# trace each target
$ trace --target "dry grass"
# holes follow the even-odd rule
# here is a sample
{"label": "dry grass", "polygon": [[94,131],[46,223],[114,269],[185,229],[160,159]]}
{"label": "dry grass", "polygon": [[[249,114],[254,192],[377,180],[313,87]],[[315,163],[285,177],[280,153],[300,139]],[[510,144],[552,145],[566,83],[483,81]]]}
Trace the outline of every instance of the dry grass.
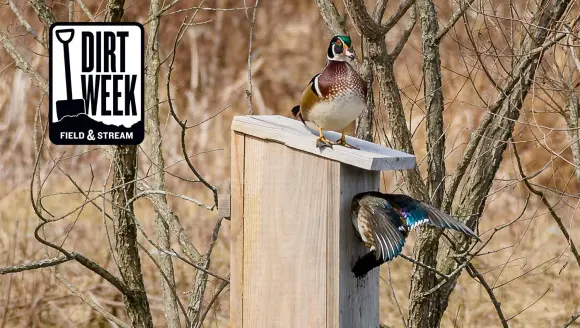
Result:
{"label": "dry grass", "polygon": [[[179,48],[172,80],[173,96],[177,112],[191,123],[201,121],[229,105],[222,114],[190,132],[187,141],[189,153],[201,153],[192,160],[207,179],[220,188],[229,186],[229,126],[233,115],[246,113],[247,45],[249,26],[243,11],[201,12],[195,20],[212,22],[190,28]],[[541,297],[535,305],[510,321],[512,327],[559,327],[573,313],[580,311],[580,296],[577,292],[580,270],[567,251],[567,243],[537,198],[532,197],[520,221],[497,234],[486,250],[498,252],[476,258],[474,263],[490,283],[505,283],[531,270],[527,275],[495,290],[507,317],[512,317]],[[288,114],[308,80],[323,67],[328,36],[313,1],[261,1],[254,32],[253,91],[255,114]],[[46,251],[33,237],[37,221],[30,205],[29,185],[33,164],[32,126],[34,109],[40,100],[39,92],[25,75],[14,67],[4,51],[0,51],[0,167],[0,267],[43,258]],[[106,322],[55,279],[50,269],[0,277],[0,327],[60,327],[64,326],[105,327]],[[466,71],[456,39],[465,44],[467,38],[459,27],[442,45],[444,92],[448,106],[446,110],[448,170],[459,160],[463,146],[485,111],[473,88],[491,97],[493,89],[482,74],[474,75],[472,84],[458,74]],[[47,228],[46,235],[72,248],[115,272],[101,215],[95,208],[87,206],[82,212]],[[410,122],[419,163],[424,172],[425,143],[420,62],[420,33],[416,30],[395,66]],[[516,218],[523,209],[528,192],[522,184],[513,182],[519,177],[512,154],[507,152],[480,226],[481,233]],[[442,326],[485,327],[499,326],[499,321],[484,289],[464,273],[452,296]],[[68,263],[60,266],[60,273],[112,312],[124,318],[123,304],[119,294],[108,284],[79,265]],[[215,221],[215,215],[186,202],[170,199],[171,205],[192,237],[195,245],[203,250]],[[1,28],[15,36],[13,40],[39,71],[47,77],[46,51],[27,36],[6,4],[0,7]],[[87,188],[91,164],[96,174],[93,189],[102,189],[109,162],[101,151],[93,151],[63,162],[64,168]],[[163,87],[160,95],[165,157],[167,165],[181,161],[178,127],[169,116]],[[568,183],[573,168],[557,158],[550,169],[538,176],[534,182],[571,193],[579,191],[575,179]],[[156,327],[164,323],[158,272],[153,263],[142,253],[142,264]],[[403,312],[407,313],[411,265],[402,258],[390,263],[392,285]],[[387,266],[382,269],[381,321],[396,328],[402,326],[387,280]],[[528,172],[535,172],[553,157],[535,142],[522,142],[518,147]],[[225,275],[229,269],[229,225],[225,223],[212,259],[212,270]],[[185,13],[168,16],[161,24],[161,58],[169,54],[178,27]],[[580,243],[575,199],[562,198],[557,207],[576,242]],[[167,175],[168,189],[209,203],[211,195],[205,190]],[[63,195],[46,198],[43,203],[50,212],[64,213],[84,202],[80,196]],[[229,312],[229,293],[224,293],[209,316],[207,327],[227,327]],[[190,267],[177,262],[174,273],[183,302],[194,275]],[[153,212],[147,201],[137,201],[136,215],[149,235],[154,236]],[[57,171],[46,182],[44,194],[74,191],[74,187]],[[147,9],[140,1],[126,1],[126,20],[146,21]],[[538,120],[541,125],[562,128],[563,122],[550,114],[532,116],[528,112],[521,122]],[[555,132],[546,137],[546,144],[558,151],[569,145],[563,132]],[[518,141],[533,140],[539,129],[518,123],[515,136]],[[60,147],[48,145],[52,156],[80,154],[91,147]],[[242,1],[215,0],[204,3],[209,7],[241,7]],[[40,28],[30,8],[22,0],[16,2],[33,26]],[[191,177],[184,162],[169,168],[170,173]],[[58,18],[65,19],[67,10],[64,2],[52,2]],[[101,11],[106,5],[98,1],[85,1],[93,13]],[[47,177],[50,157],[45,151],[42,158],[42,178]],[[452,9],[446,2],[440,1],[440,19],[448,17]],[[140,174],[146,173],[150,163],[142,153],[140,159]],[[526,105],[527,109],[544,106],[531,96]],[[392,175],[387,175],[386,191],[396,189]],[[42,121],[46,122],[47,100],[42,103]],[[182,2],[174,9],[184,9],[197,3]],[[165,84],[167,65],[163,65],[161,85]],[[403,253],[412,254],[412,237]],[[75,13],[77,19],[85,19],[80,10]],[[571,155],[566,150],[562,155],[570,161]],[[558,56],[558,52],[549,55],[548,61]],[[398,2],[392,1],[388,8],[394,8]],[[150,251],[154,249],[140,238]]]}

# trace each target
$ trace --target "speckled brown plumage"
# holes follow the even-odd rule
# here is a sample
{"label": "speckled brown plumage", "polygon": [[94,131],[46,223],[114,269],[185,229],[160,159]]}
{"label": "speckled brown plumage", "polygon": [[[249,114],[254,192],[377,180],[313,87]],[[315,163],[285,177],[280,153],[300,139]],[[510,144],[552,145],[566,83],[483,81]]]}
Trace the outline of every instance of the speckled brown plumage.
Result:
{"label": "speckled brown plumage", "polygon": [[320,95],[323,100],[328,100],[339,94],[348,90],[348,91],[356,93],[361,98],[366,99],[367,89],[366,85],[355,70],[351,66],[348,62],[342,61],[330,61],[322,73],[318,76],[318,84],[321,95]]}

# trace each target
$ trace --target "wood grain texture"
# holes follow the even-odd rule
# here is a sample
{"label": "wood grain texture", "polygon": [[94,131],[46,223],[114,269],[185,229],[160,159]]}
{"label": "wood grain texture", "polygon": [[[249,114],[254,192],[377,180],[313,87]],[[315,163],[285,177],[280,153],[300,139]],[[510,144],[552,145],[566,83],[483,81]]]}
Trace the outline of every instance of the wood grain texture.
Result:
{"label": "wood grain texture", "polygon": [[[231,326],[248,328],[273,327],[279,328],[308,327],[349,328],[353,327],[378,328],[378,270],[373,270],[365,279],[357,280],[350,271],[355,261],[366,252],[365,246],[357,239],[350,218],[350,206],[353,194],[363,191],[379,190],[379,172],[364,170],[335,161],[292,149],[276,142],[272,142],[246,135],[245,137],[234,132],[232,154],[232,229],[233,233],[232,254]],[[239,148],[243,149],[243,156],[239,155]],[[243,159],[244,165],[238,164]]]}
{"label": "wood grain texture", "polygon": [[327,204],[327,199],[338,174],[339,163],[291,150],[283,145],[246,136],[246,158],[244,205],[244,246],[243,327],[249,328],[292,327],[326,327],[326,223],[331,217]]}
{"label": "wood grain texture", "polygon": [[337,185],[338,189],[334,194],[336,198],[332,200],[336,207],[336,214],[328,223],[328,274],[327,285],[329,290],[327,302],[328,320],[327,327],[345,327],[375,328],[379,326],[379,279],[378,270],[372,270],[363,279],[358,279],[352,274],[351,269],[359,258],[369,251],[356,236],[350,217],[350,209],[353,196],[357,193],[365,191],[378,191],[380,182],[380,172],[368,171],[347,165],[341,164]]}
{"label": "wood grain texture", "polygon": [[[262,139],[274,141],[305,152],[368,170],[405,170],[415,167],[415,156],[398,151],[376,144],[347,136],[347,142],[360,148],[360,150],[349,149],[341,146],[335,146],[331,149],[326,148],[322,151],[316,147],[317,131],[312,131],[301,122],[287,117],[275,115],[261,115],[259,116],[235,116],[232,125],[233,130]],[[340,139],[340,134],[332,131],[325,131],[325,136],[330,140],[336,140]]]}
{"label": "wood grain texture", "polygon": [[334,327],[348,327],[375,328],[379,326],[379,270],[375,269],[371,271],[362,279],[355,278],[351,270],[358,259],[369,251],[357,237],[350,218],[352,198],[358,193],[366,191],[379,191],[380,185],[380,172],[363,170],[341,163],[340,172],[340,189],[339,196],[340,220],[340,236],[338,245],[328,244],[339,248],[339,293],[340,325]]}
{"label": "wood grain texture", "polygon": [[242,328],[243,304],[242,282],[243,280],[243,241],[244,185],[244,178],[245,136],[240,133],[231,131],[231,220],[230,273],[230,327],[235,328]]}

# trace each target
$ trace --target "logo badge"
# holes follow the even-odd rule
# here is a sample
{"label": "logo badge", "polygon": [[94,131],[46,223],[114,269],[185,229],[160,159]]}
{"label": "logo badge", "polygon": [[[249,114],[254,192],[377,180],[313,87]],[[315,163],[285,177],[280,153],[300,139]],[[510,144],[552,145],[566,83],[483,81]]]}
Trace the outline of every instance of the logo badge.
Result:
{"label": "logo badge", "polygon": [[50,74],[50,92],[49,133],[50,139],[54,144],[65,145],[135,145],[141,143],[144,137],[144,89],[143,84],[144,62],[144,34],[142,25],[135,23],[55,23],[50,28],[49,48]]}

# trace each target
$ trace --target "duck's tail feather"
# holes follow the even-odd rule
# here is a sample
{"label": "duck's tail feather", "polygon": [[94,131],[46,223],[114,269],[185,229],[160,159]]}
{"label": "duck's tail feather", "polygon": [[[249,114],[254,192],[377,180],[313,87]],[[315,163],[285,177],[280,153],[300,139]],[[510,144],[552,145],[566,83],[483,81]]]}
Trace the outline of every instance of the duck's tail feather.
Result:
{"label": "duck's tail feather", "polygon": [[300,105],[297,105],[292,108],[291,112],[294,118],[298,119],[298,118],[305,124],[306,124],[304,118],[303,120],[302,113],[299,111],[301,110]]}
{"label": "duck's tail feather", "polygon": [[297,105],[293,107],[291,111],[293,116],[294,116],[296,119],[300,111],[300,105]]}

